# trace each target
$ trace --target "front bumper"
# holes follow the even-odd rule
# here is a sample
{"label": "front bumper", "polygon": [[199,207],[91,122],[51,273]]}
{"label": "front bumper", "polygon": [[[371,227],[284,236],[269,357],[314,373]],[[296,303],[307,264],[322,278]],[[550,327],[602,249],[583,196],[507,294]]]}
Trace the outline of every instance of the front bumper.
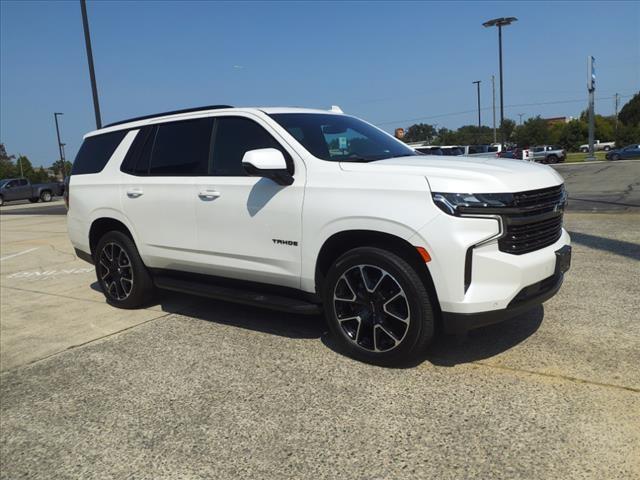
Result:
{"label": "front bumper", "polygon": [[571,255],[571,248],[568,244],[555,252],[555,270],[553,275],[543,280],[523,288],[509,303],[506,308],[476,313],[464,313],[442,312],[444,333],[455,334],[465,333],[470,330],[501,322],[525,312],[535,306],[541,304],[552,297],[559,291],[564,279],[564,274],[570,269]]}

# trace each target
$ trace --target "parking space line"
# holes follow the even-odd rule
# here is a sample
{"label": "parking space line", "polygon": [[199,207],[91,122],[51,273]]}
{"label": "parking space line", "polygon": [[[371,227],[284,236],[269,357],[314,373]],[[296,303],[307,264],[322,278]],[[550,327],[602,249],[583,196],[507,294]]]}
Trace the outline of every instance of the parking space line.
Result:
{"label": "parking space line", "polygon": [[35,247],[24,251],[13,254],[0,258],[0,261],[2,261],[19,256],[25,254],[29,253],[38,249],[40,247]]}

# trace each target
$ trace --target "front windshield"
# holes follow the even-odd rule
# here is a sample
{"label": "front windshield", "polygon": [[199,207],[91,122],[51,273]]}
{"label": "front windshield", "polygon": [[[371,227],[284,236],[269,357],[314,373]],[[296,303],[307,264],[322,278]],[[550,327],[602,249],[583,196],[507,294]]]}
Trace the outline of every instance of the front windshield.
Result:
{"label": "front windshield", "polygon": [[312,154],[317,158],[330,161],[342,161],[365,162],[403,156],[417,155],[412,149],[382,132],[374,127],[356,118],[344,115],[301,113],[270,114],[270,116],[284,128]]}

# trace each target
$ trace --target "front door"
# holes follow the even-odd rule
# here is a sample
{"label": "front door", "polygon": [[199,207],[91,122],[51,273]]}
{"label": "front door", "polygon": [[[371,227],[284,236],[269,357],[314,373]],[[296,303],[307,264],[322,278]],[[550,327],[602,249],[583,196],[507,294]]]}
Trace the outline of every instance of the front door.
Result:
{"label": "front door", "polygon": [[[198,236],[198,246],[209,274],[299,288],[300,282],[300,248],[302,232],[301,219],[305,180],[305,167],[299,159],[294,162],[295,152],[285,146],[267,124],[259,123],[261,119],[239,116],[216,117],[214,128],[212,176],[196,178],[198,197],[196,209]],[[242,166],[242,159],[246,151],[261,148],[275,148],[280,150],[286,158],[294,177],[293,185],[281,186],[269,179],[247,176]]]}

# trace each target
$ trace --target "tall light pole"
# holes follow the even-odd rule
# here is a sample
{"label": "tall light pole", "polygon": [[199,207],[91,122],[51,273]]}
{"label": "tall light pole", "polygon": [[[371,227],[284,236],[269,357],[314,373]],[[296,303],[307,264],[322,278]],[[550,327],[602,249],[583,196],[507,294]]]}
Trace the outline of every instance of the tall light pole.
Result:
{"label": "tall light pole", "polygon": [[587,87],[589,96],[588,113],[589,118],[588,131],[588,136],[589,152],[584,161],[591,161],[596,160],[594,146],[595,127],[594,120],[595,113],[594,110],[594,104],[595,100],[594,96],[595,90],[595,58],[592,56],[588,56],[588,66]]}
{"label": "tall light pole", "polygon": [[477,98],[478,118],[478,127],[480,130],[481,126],[481,118],[480,97],[480,85],[481,81],[479,79],[478,81],[474,81],[471,83],[476,84],[477,88]]}
{"label": "tall light pole", "polygon": [[504,150],[504,133],[503,129],[504,115],[503,86],[502,48],[502,27],[507,26],[518,20],[516,17],[502,17],[490,20],[483,23],[483,27],[489,27],[498,26],[499,58],[499,68],[500,90],[500,133],[502,150]]}
{"label": "tall light pole", "polygon": [[519,125],[522,125],[522,118],[524,115],[524,113],[518,113],[519,119]]}
{"label": "tall light pole", "polygon": [[[60,160],[64,166],[64,164],[63,143],[61,142],[60,135],[59,125],[58,121],[58,117],[59,115],[63,115],[63,113],[59,112],[54,112],[54,117],[56,128],[57,138],[59,150]],[[65,173],[64,171],[65,175],[66,177],[66,171]]]}
{"label": "tall light pole", "polygon": [[94,109],[96,121],[96,126],[99,130],[102,127],[101,118],[95,74],[92,50],[90,36],[86,5],[86,0],[80,0],[84,33],[90,77],[93,99]]}
{"label": "tall light pole", "polygon": [[495,143],[497,142],[496,127],[496,109],[495,88],[495,75],[492,75],[491,80],[492,78],[492,93],[493,115],[493,142]]}

